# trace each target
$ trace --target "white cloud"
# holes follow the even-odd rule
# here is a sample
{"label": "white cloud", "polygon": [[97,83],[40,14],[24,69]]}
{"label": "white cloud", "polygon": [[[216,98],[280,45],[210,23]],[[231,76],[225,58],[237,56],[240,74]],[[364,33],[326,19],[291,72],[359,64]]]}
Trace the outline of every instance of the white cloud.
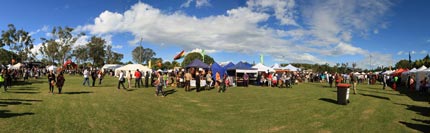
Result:
{"label": "white cloud", "polygon": [[202,7],[207,6],[211,6],[210,1],[211,0],[188,0],[182,4],[181,5],[182,8],[188,8],[193,1],[195,1],[195,7],[199,8]]}
{"label": "white cloud", "polygon": [[248,6],[249,7],[258,12],[265,12],[273,10],[274,11],[274,15],[277,20],[279,20],[281,25],[288,25],[299,26],[295,20],[296,15],[296,11],[294,9],[296,5],[294,0],[250,0],[246,2]]}
{"label": "white cloud", "polygon": [[430,39],[429,39],[425,42],[430,43]]}
{"label": "white cloud", "polygon": [[416,50],[415,52],[414,50],[410,52],[411,55],[416,54]]}
{"label": "white cloud", "polygon": [[423,50],[418,53],[422,54],[428,54],[428,51],[424,50]]}
{"label": "white cloud", "polygon": [[44,25],[42,28],[38,29],[35,31],[30,32],[29,34],[32,35],[38,34],[40,32],[48,32],[49,25],[48,27],[48,25]]}
{"label": "white cloud", "polygon": [[112,45],[112,48],[117,49],[122,49],[124,47],[121,45]]}
{"label": "white cloud", "polygon": [[39,50],[42,46],[42,43],[37,43],[39,44],[35,44],[31,50],[30,49],[31,53],[36,54],[40,54]]}
{"label": "white cloud", "polygon": [[402,51],[400,51],[396,53],[398,54],[396,55],[401,55],[405,52]]}
{"label": "white cloud", "polygon": [[[202,51],[202,49],[196,48],[188,52],[185,53],[190,53],[194,52],[201,53]],[[205,50],[205,54],[211,54],[216,52],[216,50],[211,50],[205,49],[204,52]]]}
{"label": "white cloud", "polygon": [[[130,33],[136,38],[129,43],[135,43],[139,42],[141,37],[145,41],[153,44],[174,45],[181,47],[188,51],[198,48],[208,50],[212,50],[234,52],[249,54],[262,53],[266,55],[272,55],[276,61],[279,57],[285,57],[283,60],[294,62],[325,63],[329,61],[321,60],[326,56],[353,55],[368,55],[369,51],[360,48],[359,45],[350,43],[355,35],[373,31],[368,29],[378,29],[381,24],[380,19],[389,9],[391,5],[390,1],[379,0],[362,2],[357,0],[349,1],[327,0],[329,1],[311,1],[305,6],[301,6],[293,0],[284,1],[278,0],[267,1],[257,0],[252,0],[247,2],[247,7],[240,7],[228,10],[225,14],[208,16],[199,18],[188,15],[182,12],[166,13],[158,9],[144,3],[138,3],[134,5],[128,10],[123,13],[105,11],[95,18],[93,24],[78,26],[76,31],[88,31],[92,34],[102,34],[121,33],[125,32]],[[295,27],[294,29],[269,27],[265,25],[272,15],[279,21],[281,25],[287,25]],[[296,20],[300,18],[304,25],[298,25]],[[189,0],[188,3],[194,2]]]}

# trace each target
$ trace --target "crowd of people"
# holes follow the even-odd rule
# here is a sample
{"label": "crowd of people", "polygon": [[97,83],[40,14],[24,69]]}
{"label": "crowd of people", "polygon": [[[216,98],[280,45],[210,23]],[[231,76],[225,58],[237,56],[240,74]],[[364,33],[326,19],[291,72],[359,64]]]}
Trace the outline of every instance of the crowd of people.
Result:
{"label": "crowd of people", "polygon": [[[326,73],[328,72],[318,73],[290,72],[261,72],[254,74],[243,73],[239,77],[233,78],[227,74],[221,76],[219,72],[212,73],[212,71],[202,69],[190,68],[186,70],[179,70],[167,72],[165,71],[141,71],[138,69],[133,73],[130,71],[120,71],[118,81],[117,90],[122,89],[147,87],[156,87],[155,95],[160,96],[165,96],[163,89],[164,89],[168,86],[173,86],[179,88],[183,88],[187,92],[193,91],[191,87],[197,92],[216,88],[218,92],[225,92],[230,85],[241,83],[246,88],[250,83],[259,86],[263,86],[284,88],[290,88],[295,84],[302,82],[311,82],[328,83],[330,88],[340,83],[348,83],[352,85],[353,94],[357,94],[357,84],[375,84],[378,80],[382,85],[382,89],[385,89],[388,85],[394,89],[403,84],[400,84],[400,77],[395,76],[372,74],[356,74]],[[45,76],[47,77],[49,85],[49,93],[54,94],[54,88],[58,87],[58,93],[61,94],[65,81],[63,73],[68,71],[55,71],[42,68],[32,67],[34,68],[8,69],[1,69],[0,80],[0,87],[3,87],[5,92],[12,86],[13,81],[22,78],[24,81],[34,77],[36,79]],[[105,75],[102,70],[91,68],[87,68],[80,72],[77,72],[83,75],[83,86],[90,86],[94,87],[96,84],[101,85]],[[406,86],[412,90],[414,90],[416,82],[414,77],[408,77]],[[420,91],[425,93],[428,89],[429,82],[426,77],[425,79],[421,81]],[[111,70],[105,70],[109,76],[114,76],[113,71]],[[90,84],[90,77],[92,81]]]}

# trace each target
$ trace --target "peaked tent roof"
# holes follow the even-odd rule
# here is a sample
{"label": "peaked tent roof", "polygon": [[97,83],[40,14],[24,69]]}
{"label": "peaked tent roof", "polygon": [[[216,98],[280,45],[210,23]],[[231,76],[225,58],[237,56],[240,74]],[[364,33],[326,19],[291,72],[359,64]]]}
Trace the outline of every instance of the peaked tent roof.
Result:
{"label": "peaked tent roof", "polygon": [[209,69],[210,68],[209,65],[208,65],[204,63],[198,59],[194,59],[191,63],[186,66],[186,68],[194,67],[195,68],[200,68]]}
{"label": "peaked tent roof", "polygon": [[276,63],[270,68],[277,69],[282,69],[280,65],[277,63]]}
{"label": "peaked tent roof", "polygon": [[241,61],[239,62],[235,65],[230,67],[227,67],[227,70],[242,69],[248,70],[252,70],[253,68],[248,64]]}
{"label": "peaked tent roof", "polygon": [[216,77],[216,72],[217,72],[219,73],[221,78],[224,76],[226,70],[218,64],[219,63],[214,62],[211,67],[212,74],[212,78],[215,79]]}
{"label": "peaked tent roof", "polygon": [[421,71],[427,69],[427,67],[423,65],[422,67],[421,65],[421,67],[417,69],[417,71]]}
{"label": "peaked tent roof", "polygon": [[225,69],[229,68],[230,67],[234,66],[235,65],[231,62],[230,62],[224,66],[222,67]]}
{"label": "peaked tent roof", "polygon": [[287,69],[291,71],[299,71],[300,69],[290,64],[285,67],[283,67],[283,69]]}
{"label": "peaked tent roof", "polygon": [[252,68],[256,68],[259,72],[267,72],[265,71],[269,70],[269,72],[273,72],[276,71],[272,68],[264,65],[260,63],[257,64],[253,66],[252,67]]}

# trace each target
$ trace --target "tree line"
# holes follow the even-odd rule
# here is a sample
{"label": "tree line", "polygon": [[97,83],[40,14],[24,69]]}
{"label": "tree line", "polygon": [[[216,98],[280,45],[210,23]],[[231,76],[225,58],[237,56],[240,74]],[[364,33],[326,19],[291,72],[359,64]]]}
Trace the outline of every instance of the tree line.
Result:
{"label": "tree line", "polygon": [[[12,64],[12,60],[19,62],[41,62],[47,65],[53,64],[58,65],[63,65],[68,59],[72,60],[81,68],[90,66],[97,67],[101,67],[105,64],[133,64],[133,61],[121,62],[125,55],[112,50],[112,45],[106,45],[106,41],[101,37],[93,35],[87,44],[76,46],[76,42],[80,37],[85,36],[85,33],[73,33],[74,29],[70,27],[60,27],[62,26],[53,27],[49,34],[48,38],[40,38],[42,46],[37,51],[37,53],[31,51],[34,47],[34,39],[29,32],[22,29],[17,29],[14,24],[9,24],[6,30],[2,30],[0,40],[0,64]],[[151,62],[152,69],[171,69],[175,67],[180,67],[186,65],[194,59],[197,58],[201,59],[200,53],[192,53],[186,56],[182,63],[175,61],[163,61],[163,58],[156,57],[156,52],[149,48],[145,48],[141,45],[133,49],[131,53],[134,63],[147,65]],[[209,64],[213,63],[213,58],[205,54],[205,63]],[[2,48],[7,46],[9,50]],[[37,58],[38,54],[41,59]]]}

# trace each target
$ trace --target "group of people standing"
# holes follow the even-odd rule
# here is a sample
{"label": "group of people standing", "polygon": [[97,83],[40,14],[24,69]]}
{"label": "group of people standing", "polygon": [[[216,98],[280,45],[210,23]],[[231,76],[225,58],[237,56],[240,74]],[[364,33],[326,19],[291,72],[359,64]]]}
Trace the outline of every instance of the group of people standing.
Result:
{"label": "group of people standing", "polygon": [[85,86],[86,83],[90,88],[90,83],[89,79],[91,76],[92,80],[92,87],[94,87],[96,83],[97,79],[99,79],[99,83],[98,83],[100,86],[104,77],[104,73],[100,70],[94,69],[91,70],[85,69],[82,74],[83,74],[84,80],[83,85]]}
{"label": "group of people standing", "polygon": [[58,90],[58,94],[61,94],[62,93],[62,89],[64,85],[65,79],[63,73],[64,72],[59,72],[59,73],[56,77],[53,71],[50,71],[48,75],[47,75],[49,87],[49,93],[55,94],[54,93],[54,86],[57,86]]}

